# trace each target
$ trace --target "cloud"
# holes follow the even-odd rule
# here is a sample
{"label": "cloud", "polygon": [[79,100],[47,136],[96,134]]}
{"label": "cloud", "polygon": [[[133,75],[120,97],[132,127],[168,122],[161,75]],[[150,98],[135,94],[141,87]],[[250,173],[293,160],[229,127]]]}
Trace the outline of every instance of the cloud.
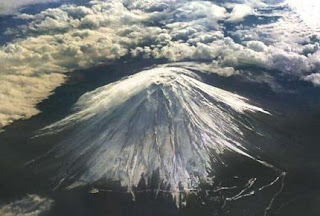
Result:
{"label": "cloud", "polygon": [[242,4],[234,4],[236,5],[232,5],[232,11],[229,16],[227,20],[227,21],[231,22],[235,22],[243,20],[245,17],[254,13],[253,9],[250,5]]}
{"label": "cloud", "polygon": [[19,200],[0,206],[0,215],[3,216],[40,216],[49,211],[54,201],[48,198],[41,197],[37,195],[27,195],[27,196]]}
{"label": "cloud", "polygon": [[[34,106],[45,98],[49,96],[54,89],[65,81],[65,73],[80,68],[87,68],[101,63],[115,60],[128,54],[130,48],[149,41],[158,41],[164,39],[157,36],[166,31],[156,27],[143,27],[138,25],[134,25],[135,19],[127,23],[125,19],[136,16],[136,19],[143,19],[139,15],[133,14],[126,10],[123,5],[115,4],[111,8],[104,4],[93,4],[91,9],[82,7],[66,6],[56,9],[49,9],[38,14],[33,17],[33,21],[29,25],[27,34],[34,35],[18,41],[3,46],[0,51],[0,61],[3,66],[0,79],[0,95],[2,102],[0,105],[0,124],[4,126],[18,119],[31,117],[39,112]],[[94,20],[97,20],[99,29],[92,29]],[[103,15],[107,9],[102,8],[108,8],[109,14],[108,18]],[[125,23],[117,29],[112,26],[118,24]],[[92,18],[92,10],[96,10],[96,17]],[[118,12],[123,10],[122,16],[118,16]],[[76,18],[69,18],[71,15]]]}
{"label": "cloud", "polygon": [[12,1],[4,0],[0,0],[0,15],[7,15],[17,13],[18,10],[26,6],[39,3],[56,2],[60,0],[21,0],[17,1],[13,0]]}
{"label": "cloud", "polygon": [[313,73],[315,74],[311,74],[303,78],[306,82],[307,81],[311,82],[316,86],[320,86],[320,73]]}
{"label": "cloud", "polygon": [[39,110],[35,109],[35,105],[51,94],[52,89],[58,87],[64,81],[64,77],[60,74],[54,73],[52,74],[35,76],[13,75],[7,75],[2,77],[0,83],[1,83],[0,90],[0,127],[7,125],[11,123],[15,120],[29,118],[39,113]]}
{"label": "cloud", "polygon": [[319,27],[320,23],[319,21],[320,17],[319,13],[318,13],[320,9],[320,4],[318,0],[308,0],[307,2],[302,0],[286,0],[286,4],[287,2],[300,16],[305,22],[308,25],[316,28]]}
{"label": "cloud", "polygon": [[[183,61],[202,61],[221,74],[237,74],[238,69],[245,66],[253,66],[268,70],[274,70],[300,79],[319,69],[318,51],[319,41],[312,30],[307,28],[297,21],[297,16],[286,11],[278,10],[273,4],[278,3],[273,1],[204,1],[168,0],[144,1],[140,0],[130,1],[125,0],[121,1],[117,0],[104,1],[92,0],[85,6],[79,6],[67,4],[53,9],[47,9],[35,15],[23,14],[16,17],[27,20],[28,24],[10,31],[21,37],[5,45],[0,48],[0,62],[2,66],[0,81],[0,125],[5,126],[18,119],[23,119],[31,117],[39,112],[35,107],[37,103],[48,97],[54,89],[65,81],[65,74],[74,70],[89,68],[98,64],[112,62],[126,56],[138,59],[149,58],[162,58],[172,62]],[[243,18],[251,14],[261,21],[265,19],[266,23],[247,26],[242,23]],[[230,30],[224,25],[231,22],[236,25],[235,29]],[[281,16],[279,20],[274,18]]]}
{"label": "cloud", "polygon": [[167,66],[183,68],[188,70],[211,74],[217,74],[221,76],[228,77],[239,74],[239,71],[235,70],[233,67],[221,67],[217,61],[214,61],[209,63],[199,62],[181,62],[169,63]]}

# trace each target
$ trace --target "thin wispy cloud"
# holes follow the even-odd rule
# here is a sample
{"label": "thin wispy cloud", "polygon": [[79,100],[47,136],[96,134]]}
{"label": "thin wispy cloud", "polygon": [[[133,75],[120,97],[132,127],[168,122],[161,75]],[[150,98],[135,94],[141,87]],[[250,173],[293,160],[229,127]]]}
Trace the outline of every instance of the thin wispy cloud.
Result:
{"label": "thin wispy cloud", "polygon": [[0,0],[0,15],[8,15],[17,13],[19,10],[23,8],[34,4],[43,3],[53,2],[57,2],[60,0],[9,0],[11,1],[5,0]]}

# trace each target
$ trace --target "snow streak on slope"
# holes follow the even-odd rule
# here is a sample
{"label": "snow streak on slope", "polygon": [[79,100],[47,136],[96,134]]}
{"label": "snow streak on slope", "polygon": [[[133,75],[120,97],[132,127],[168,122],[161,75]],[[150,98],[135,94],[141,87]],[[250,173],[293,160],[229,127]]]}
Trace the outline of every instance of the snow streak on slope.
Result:
{"label": "snow streak on slope", "polygon": [[250,105],[248,99],[201,82],[195,73],[185,69],[174,67],[161,67],[144,71],[114,83],[99,88],[82,96],[76,104],[75,113],[64,119],[44,129],[43,133],[57,133],[66,129],[70,129],[66,138],[47,154],[54,154],[55,160],[63,164],[57,180],[64,180],[70,183],[70,187],[77,186],[79,182],[94,183],[98,181],[110,179],[120,181],[122,186],[128,187],[129,190],[137,186],[142,177],[148,185],[153,174],[158,174],[159,182],[174,193],[182,188],[187,190],[197,187],[200,182],[209,180],[208,173],[212,168],[212,161],[224,163],[219,156],[226,151],[234,152],[266,164],[250,155],[246,149],[242,127],[248,128],[246,121],[249,112],[270,113],[254,105]]}

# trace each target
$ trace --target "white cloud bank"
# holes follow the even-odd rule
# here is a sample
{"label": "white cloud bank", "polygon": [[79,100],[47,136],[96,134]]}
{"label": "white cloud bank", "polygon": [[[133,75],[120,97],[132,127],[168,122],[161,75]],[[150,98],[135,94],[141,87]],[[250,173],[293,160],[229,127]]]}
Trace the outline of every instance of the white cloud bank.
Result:
{"label": "white cloud bank", "polygon": [[287,3],[297,11],[297,13],[299,13],[302,19],[309,25],[313,27],[319,27],[320,23],[320,13],[319,15],[320,7],[320,1],[318,0],[286,0]]}
{"label": "white cloud bank", "polygon": [[[269,6],[275,1],[231,1],[218,4],[212,1],[160,0],[153,1],[137,0],[132,1],[122,0],[93,0],[86,6],[64,5],[58,8],[45,10],[38,14],[33,15],[21,14],[20,19],[29,19],[29,24],[11,32],[20,32],[24,37],[0,47],[0,63],[2,67],[0,74],[0,127],[7,125],[16,120],[28,118],[38,113],[35,105],[50,95],[53,90],[65,81],[65,73],[73,70],[87,68],[101,63],[112,62],[124,56],[130,56],[136,58],[164,58],[170,61],[205,61],[208,66],[206,71],[211,71],[228,76],[239,73],[238,68],[244,66],[253,66],[268,70],[274,70],[304,79],[308,75],[319,71],[319,41],[313,31],[306,29],[303,24],[296,22],[295,18],[287,10],[283,12],[277,11],[275,6]],[[238,23],[249,15],[260,16],[266,19],[274,14],[281,15],[282,19],[271,23],[251,26],[240,25],[231,35],[240,39],[240,43],[227,36],[224,23]],[[262,8],[267,8],[276,11],[266,15]],[[307,78],[305,80],[317,82],[315,79]]]}

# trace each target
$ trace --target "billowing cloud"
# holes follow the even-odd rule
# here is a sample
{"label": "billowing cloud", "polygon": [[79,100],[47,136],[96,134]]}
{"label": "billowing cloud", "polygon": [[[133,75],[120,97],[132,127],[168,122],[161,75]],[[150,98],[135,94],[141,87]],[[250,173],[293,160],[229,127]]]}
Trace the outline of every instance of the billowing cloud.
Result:
{"label": "billowing cloud", "polygon": [[[64,82],[66,73],[78,69],[85,69],[101,63],[113,62],[125,56],[129,56],[138,60],[146,58],[162,58],[172,62],[183,61],[199,61],[207,64],[205,72],[216,70],[218,74],[228,75],[239,74],[239,68],[246,66],[252,66],[267,70],[274,70],[300,79],[318,71],[320,65],[318,55],[319,40],[312,30],[308,29],[300,22],[296,22],[297,16],[289,14],[288,10],[282,11],[275,6],[280,1],[204,1],[168,0],[144,1],[140,0],[128,1],[113,0],[105,1],[92,0],[87,6],[63,5],[54,9],[48,9],[34,15],[22,14],[16,18],[26,19],[29,23],[17,29],[8,31],[22,37],[7,44],[0,48],[0,62],[2,66],[0,78],[0,126],[5,126],[18,119],[28,118],[38,113],[35,105],[50,95],[53,90]],[[257,18],[257,24],[248,26],[242,22],[249,14]],[[234,29],[226,29],[226,24],[236,25]]]}
{"label": "billowing cloud", "polygon": [[305,77],[304,76],[304,80],[312,82],[315,86],[320,86],[320,73],[314,73],[309,75]]}
{"label": "billowing cloud", "polygon": [[244,19],[245,17],[254,13],[253,9],[250,5],[242,4],[236,4],[231,6],[232,7],[232,11],[229,16],[228,21],[231,22],[240,21]]}

